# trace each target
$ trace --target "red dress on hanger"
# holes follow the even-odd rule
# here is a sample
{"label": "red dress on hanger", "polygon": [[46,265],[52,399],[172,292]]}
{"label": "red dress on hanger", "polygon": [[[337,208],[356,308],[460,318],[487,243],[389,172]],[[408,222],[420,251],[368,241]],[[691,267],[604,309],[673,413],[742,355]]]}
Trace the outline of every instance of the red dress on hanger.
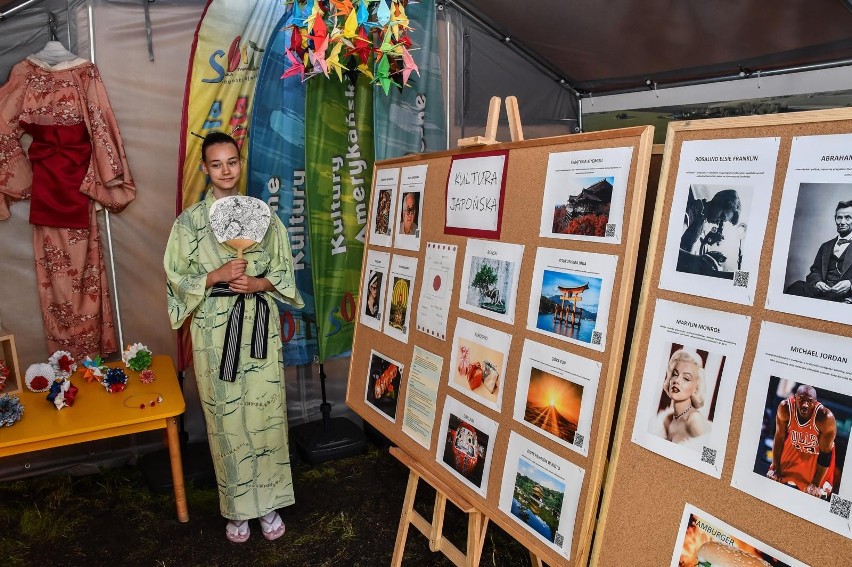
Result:
{"label": "red dress on hanger", "polygon": [[[8,219],[10,202],[29,198],[37,280],[48,351],[67,350],[76,358],[97,354],[108,354],[117,350],[109,291],[100,243],[95,207],[96,201],[112,212],[120,212],[136,195],[117,124],[96,66],[81,58],[49,65],[32,56],[13,67],[7,83],[0,88],[0,220]],[[28,153],[24,152],[21,141],[25,132],[33,138]]]}

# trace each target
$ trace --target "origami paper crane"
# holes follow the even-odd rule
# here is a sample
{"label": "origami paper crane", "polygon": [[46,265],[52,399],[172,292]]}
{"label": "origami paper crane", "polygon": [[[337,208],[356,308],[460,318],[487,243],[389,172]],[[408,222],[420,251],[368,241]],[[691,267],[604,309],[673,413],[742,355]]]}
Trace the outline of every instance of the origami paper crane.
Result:
{"label": "origami paper crane", "polygon": [[419,70],[414,60],[409,51],[404,48],[406,47],[401,47],[402,51],[402,58],[404,66],[402,73],[402,81],[403,85],[407,84],[410,76],[412,72],[416,72],[419,77]]}
{"label": "origami paper crane", "polygon": [[339,80],[343,81],[343,72],[346,67],[340,62],[339,58],[343,43],[336,43],[332,48],[330,53],[326,60],[328,67],[336,72]]}
{"label": "origami paper crane", "polygon": [[296,57],[290,49],[286,49],[285,55],[292,65],[287,68],[280,78],[283,79],[292,76],[299,75],[304,82],[305,78],[305,69],[304,65],[300,59]]}

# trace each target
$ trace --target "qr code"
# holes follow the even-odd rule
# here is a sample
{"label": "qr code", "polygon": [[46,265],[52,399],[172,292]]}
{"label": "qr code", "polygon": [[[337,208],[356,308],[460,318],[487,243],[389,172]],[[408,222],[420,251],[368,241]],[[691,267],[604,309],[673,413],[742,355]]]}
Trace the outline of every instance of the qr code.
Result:
{"label": "qr code", "polygon": [[733,283],[734,287],[748,287],[749,281],[749,272],[741,271],[735,271],[734,274]]}
{"label": "qr code", "polygon": [[616,237],[615,236],[616,228],[616,224],[612,223],[610,223],[606,225],[605,232],[605,237],[610,238]]}
{"label": "qr code", "polygon": [[584,443],[584,435],[577,433],[575,433],[574,440],[574,444],[575,446],[582,447]]}
{"label": "qr code", "polygon": [[852,509],[852,501],[842,498],[835,494],[832,494],[830,504],[830,508],[829,512],[844,518],[848,520],[850,517],[850,509]]}
{"label": "qr code", "polygon": [[602,333],[599,331],[593,331],[591,339],[591,344],[598,345],[600,345],[602,341]]}
{"label": "qr code", "polygon": [[560,533],[556,532],[554,540],[554,544],[558,547],[562,547],[564,543],[564,536]]}
{"label": "qr code", "polygon": [[707,463],[711,465],[715,465],[717,454],[717,450],[709,448],[705,446],[702,449],[701,461]]}

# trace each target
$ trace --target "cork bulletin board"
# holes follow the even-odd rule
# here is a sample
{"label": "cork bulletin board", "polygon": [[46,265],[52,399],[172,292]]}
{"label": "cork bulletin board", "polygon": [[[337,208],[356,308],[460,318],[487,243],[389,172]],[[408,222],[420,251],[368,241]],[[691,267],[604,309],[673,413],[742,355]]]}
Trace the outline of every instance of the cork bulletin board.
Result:
{"label": "cork bulletin board", "polygon": [[[509,143],[380,161],[376,164],[360,301],[347,390],[347,405],[437,477],[464,495],[492,520],[550,565],[587,563],[605,466],[631,301],[653,134],[652,127],[639,127]],[[504,168],[502,194],[488,203],[503,202],[495,226],[474,225],[469,236],[447,205],[464,201],[464,182],[477,176],[461,174],[468,163],[485,163]],[[601,238],[564,238],[547,231],[570,230],[561,214],[568,209],[577,220],[586,205],[617,226],[595,229]],[[417,314],[420,300],[447,283],[435,274],[452,275],[452,289],[441,329]],[[364,314],[373,311],[365,293],[376,272],[384,271],[383,323]],[[573,421],[557,417],[563,400],[558,393],[536,406],[536,384],[572,392]],[[563,296],[550,298],[547,263],[572,266],[556,275]],[[436,271],[427,257],[456,247],[450,270]],[[378,211],[390,211],[389,234],[373,234]],[[418,377],[432,373],[434,402],[412,376],[416,367]],[[402,233],[405,212],[416,216],[417,238]],[[578,280],[587,264],[606,275]],[[605,172],[608,156],[618,154],[622,166]],[[550,375],[532,360],[556,360]],[[485,263],[493,267],[490,283],[479,282]],[[524,506],[512,507],[513,490],[521,491]],[[551,420],[534,420],[532,410],[545,410]],[[421,411],[416,436],[412,424],[414,411]],[[393,306],[396,301],[407,306],[406,315]],[[430,404],[435,413],[430,424],[426,418]],[[459,457],[458,447],[472,449]],[[386,328],[396,316],[396,327]]]}
{"label": "cork bulletin board", "polygon": [[[747,550],[773,565],[848,565],[852,535],[849,517],[852,476],[845,478],[852,410],[852,302],[843,282],[848,265],[837,234],[847,231],[852,193],[852,110],[842,109],[777,115],[681,122],[669,124],[653,224],[612,452],[591,562],[619,566],[627,556],[640,565],[697,565],[696,550],[710,540]],[[810,291],[827,272],[819,266],[833,252],[835,277],[827,283],[828,293]],[[832,460],[825,470],[814,468],[818,453]]]}

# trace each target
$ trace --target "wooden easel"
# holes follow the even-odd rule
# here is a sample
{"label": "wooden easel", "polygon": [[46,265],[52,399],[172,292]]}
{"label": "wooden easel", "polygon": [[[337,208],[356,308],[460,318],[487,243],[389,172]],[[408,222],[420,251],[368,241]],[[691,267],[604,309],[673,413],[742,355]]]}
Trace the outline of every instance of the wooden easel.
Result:
{"label": "wooden easel", "polygon": [[[501,99],[495,96],[491,98],[487,120],[485,136],[476,136],[467,138],[459,139],[457,143],[459,148],[487,145],[500,143],[496,139],[496,135],[501,105]],[[518,108],[517,100],[515,96],[510,96],[506,98],[506,107],[511,137],[511,141],[520,141],[524,140],[522,128]]]}
{"label": "wooden easel", "polygon": [[[395,567],[401,567],[409,525],[413,525],[429,539],[430,551],[441,552],[458,567],[475,567],[479,564],[486,530],[489,519],[448,485],[431,474],[410,456],[398,447],[390,447],[390,453],[410,469],[410,472],[391,565]],[[443,536],[443,525],[446,503],[448,499],[463,512],[468,514],[468,530],[465,554]],[[431,523],[413,509],[418,483],[422,478],[436,490],[436,497]]]}
{"label": "wooden easel", "polygon": [[[391,565],[395,567],[401,567],[409,525],[413,525],[429,539],[430,551],[441,552],[458,567],[475,567],[479,565],[486,531],[489,522],[489,518],[448,485],[430,473],[414,459],[398,447],[390,447],[390,453],[409,468],[410,472]],[[443,536],[443,523],[447,499],[468,515],[468,530],[465,554]],[[490,101],[485,136],[476,136],[458,140],[458,146],[462,148],[497,144],[496,134],[502,100],[498,97],[492,97]],[[421,478],[436,490],[436,496],[431,523],[414,510],[414,501],[418,485]],[[509,96],[505,100],[512,142],[524,140],[516,96]],[[536,567],[543,567],[542,561],[530,550],[531,564]]]}

